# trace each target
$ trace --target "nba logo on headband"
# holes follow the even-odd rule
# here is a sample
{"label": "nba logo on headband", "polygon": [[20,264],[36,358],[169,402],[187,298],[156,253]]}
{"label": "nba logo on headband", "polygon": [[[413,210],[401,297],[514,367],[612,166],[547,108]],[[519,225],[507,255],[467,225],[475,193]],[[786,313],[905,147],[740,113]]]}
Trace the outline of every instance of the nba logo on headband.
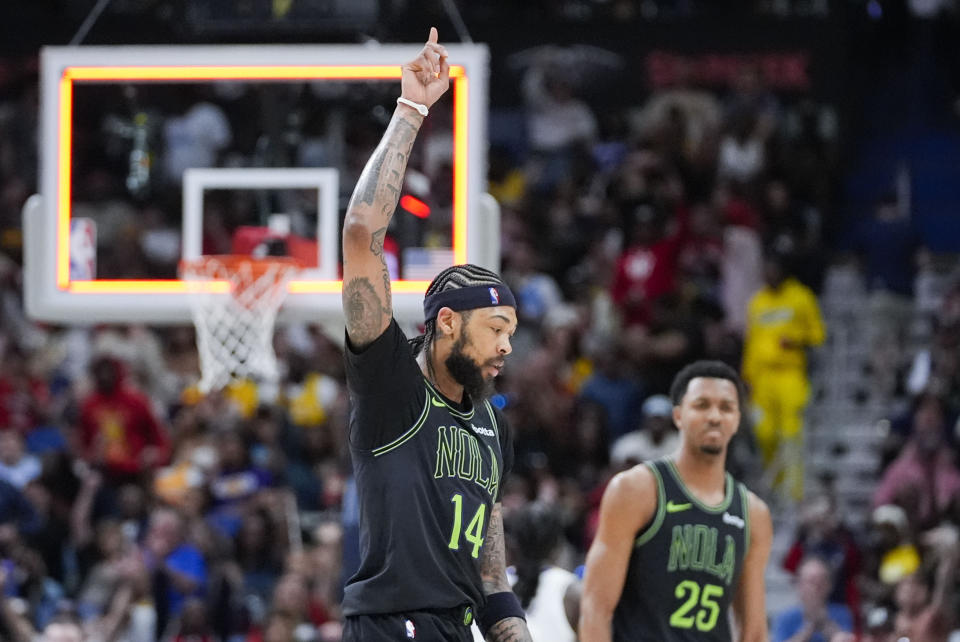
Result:
{"label": "nba logo on headband", "polygon": [[500,300],[499,294],[495,287],[490,287],[489,290],[491,302],[492,305],[498,305]]}

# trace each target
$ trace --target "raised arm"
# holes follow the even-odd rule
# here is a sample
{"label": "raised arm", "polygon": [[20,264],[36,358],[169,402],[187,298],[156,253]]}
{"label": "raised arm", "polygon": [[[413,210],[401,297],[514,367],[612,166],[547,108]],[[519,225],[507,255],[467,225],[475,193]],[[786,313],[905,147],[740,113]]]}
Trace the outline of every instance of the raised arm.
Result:
{"label": "raised arm", "polygon": [[613,615],[622,593],[627,574],[630,557],[639,531],[650,521],[656,510],[656,480],[647,466],[637,466],[615,476],[605,490],[601,504],[599,528],[587,556],[580,610],[578,633],[582,642],[610,642],[612,638],[612,625]]}
{"label": "raised arm", "polygon": [[[347,209],[343,231],[343,287],[342,294],[347,333],[354,347],[361,348],[373,342],[388,326],[392,317],[392,300],[389,274],[383,254],[384,240],[389,222],[397,205],[409,156],[419,129],[424,119],[417,109],[406,104],[398,104],[384,135],[365,167],[356,186]],[[415,59],[402,66],[401,98],[429,108],[449,87],[449,68],[446,49],[437,43],[437,29],[431,28],[428,41]]]}
{"label": "raised arm", "polygon": [[743,570],[737,591],[734,596],[733,609],[739,631],[739,642],[767,642],[768,636],[765,601],[765,573],[773,536],[773,530],[770,512],[765,503],[754,494],[750,493],[749,502],[750,542],[744,561]]}

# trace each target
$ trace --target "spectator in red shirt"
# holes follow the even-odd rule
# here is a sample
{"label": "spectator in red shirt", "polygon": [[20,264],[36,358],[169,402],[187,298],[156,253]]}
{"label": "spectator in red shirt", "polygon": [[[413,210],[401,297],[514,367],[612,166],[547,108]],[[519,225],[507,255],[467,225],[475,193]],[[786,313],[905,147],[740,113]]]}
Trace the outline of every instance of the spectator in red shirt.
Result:
{"label": "spectator in red shirt", "polygon": [[168,460],[170,448],[169,438],[155,417],[146,396],[125,384],[121,364],[111,357],[99,357],[92,362],[91,371],[96,388],[82,403],[79,423],[81,444],[87,458],[96,465],[101,466],[107,478],[114,483],[136,480],[142,473],[151,471]]}
{"label": "spectator in red shirt", "polygon": [[715,301],[719,301],[720,270],[724,252],[723,227],[717,213],[709,204],[697,203],[690,208],[689,221],[689,233],[679,249],[677,262],[679,274],[683,289]]}
{"label": "spectator in red shirt", "polygon": [[660,297],[674,289],[677,269],[678,254],[686,235],[682,219],[680,230],[668,236],[663,234],[663,221],[654,207],[643,203],[634,210],[634,227],[631,244],[618,259],[611,291],[612,300],[620,308],[625,326],[645,325],[649,322],[653,303]]}

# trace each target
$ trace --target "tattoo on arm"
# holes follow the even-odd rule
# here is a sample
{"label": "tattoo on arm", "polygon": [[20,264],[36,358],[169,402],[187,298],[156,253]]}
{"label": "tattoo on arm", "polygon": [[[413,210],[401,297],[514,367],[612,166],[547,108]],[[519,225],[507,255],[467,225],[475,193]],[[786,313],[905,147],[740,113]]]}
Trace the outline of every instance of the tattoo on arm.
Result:
{"label": "tattoo on arm", "polygon": [[406,166],[419,128],[401,116],[392,122],[383,142],[375,151],[370,162],[359,179],[357,190],[360,203],[370,206],[383,203],[382,211],[388,219],[393,212],[400,195]]}
{"label": "tattoo on arm", "polygon": [[[389,221],[395,211],[401,191],[405,170],[419,127],[419,122],[402,110],[394,116],[386,133],[361,174],[348,208],[344,229],[344,265],[358,266],[345,275],[349,281],[344,284],[343,297],[347,328],[351,340],[359,347],[369,344],[378,336],[393,313],[390,278],[384,254],[384,241]],[[369,253],[380,261],[379,274],[376,265],[369,262],[370,255],[365,255],[365,231],[376,229],[370,233]],[[346,231],[348,223],[354,231],[348,244]],[[379,293],[373,284],[382,280],[383,294]],[[364,239],[364,245],[356,244],[358,239]]]}
{"label": "tattoo on arm", "polygon": [[385,296],[385,300],[381,307],[381,311],[388,316],[392,315],[392,298],[389,273],[384,254],[384,241],[387,231],[387,227],[383,227],[372,234],[370,250],[380,261],[382,268],[382,275]]}
{"label": "tattoo on arm", "polygon": [[375,153],[367,172],[362,173],[360,188],[360,202],[367,205],[372,205],[376,194],[377,182],[377,178],[381,176],[384,157],[383,153]]}
{"label": "tattoo on arm", "polygon": [[500,505],[495,503],[489,522],[481,559],[481,567],[480,571],[485,594],[511,590],[506,574],[504,539],[503,526]]}
{"label": "tattoo on arm", "polygon": [[[485,539],[481,561],[481,575],[485,594],[489,594],[511,590],[506,574],[504,539],[501,505],[497,502],[492,509]],[[524,619],[516,617],[507,617],[495,624],[486,632],[486,639],[491,642],[530,642],[531,638]]]}
{"label": "tattoo on arm", "polygon": [[346,321],[348,333],[352,342],[358,346],[366,346],[379,336],[381,330],[380,325],[384,311],[384,306],[369,279],[365,277],[358,277],[353,279],[344,287],[343,296],[345,304]]}
{"label": "tattoo on arm", "polygon": [[510,617],[499,621],[488,630],[486,636],[486,640],[490,642],[531,642],[532,639],[527,628],[526,623],[523,619],[516,617]]}

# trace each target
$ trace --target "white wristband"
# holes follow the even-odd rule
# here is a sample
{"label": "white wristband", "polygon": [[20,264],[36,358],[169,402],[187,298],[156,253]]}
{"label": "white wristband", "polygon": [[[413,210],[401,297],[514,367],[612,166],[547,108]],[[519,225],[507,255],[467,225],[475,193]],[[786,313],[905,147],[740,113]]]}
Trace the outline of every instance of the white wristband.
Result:
{"label": "white wristband", "polygon": [[403,97],[397,97],[397,104],[402,104],[410,107],[414,109],[418,112],[423,116],[426,117],[429,112],[427,106],[413,101]]}

